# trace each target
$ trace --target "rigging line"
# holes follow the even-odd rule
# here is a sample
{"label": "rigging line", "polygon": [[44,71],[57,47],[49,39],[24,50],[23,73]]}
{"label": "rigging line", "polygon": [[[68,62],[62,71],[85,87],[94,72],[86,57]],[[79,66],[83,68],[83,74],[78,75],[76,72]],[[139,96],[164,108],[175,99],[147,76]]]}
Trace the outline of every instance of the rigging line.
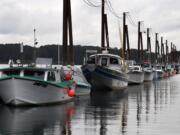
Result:
{"label": "rigging line", "polygon": [[130,17],[128,13],[127,15],[128,19],[132,26],[137,27],[137,26]]}
{"label": "rigging line", "polygon": [[117,14],[112,6],[111,2],[108,0],[106,0],[106,5],[107,5],[109,10],[113,15],[119,19],[122,19],[122,17],[121,17]]}
{"label": "rigging line", "polygon": [[91,0],[92,3],[101,4],[103,2],[99,1],[95,1]]}
{"label": "rigging line", "polygon": [[128,15],[135,27],[136,26],[137,28],[138,25],[134,22],[137,22],[133,20],[130,13],[128,11]]}
{"label": "rigging line", "polygon": [[109,3],[106,3],[110,12],[111,12],[116,18],[121,19],[123,18],[119,16],[113,9],[110,5]]}
{"label": "rigging line", "polygon": [[83,0],[85,4],[86,3],[88,6],[93,7],[100,7],[102,5],[96,5],[92,3],[88,0]]}
{"label": "rigging line", "polygon": [[127,18],[132,26],[137,27],[132,21],[127,13]]}
{"label": "rigging line", "polygon": [[97,5],[95,4],[91,1],[89,0],[85,0],[87,1],[92,5],[96,7],[100,7],[102,5],[100,4]]}

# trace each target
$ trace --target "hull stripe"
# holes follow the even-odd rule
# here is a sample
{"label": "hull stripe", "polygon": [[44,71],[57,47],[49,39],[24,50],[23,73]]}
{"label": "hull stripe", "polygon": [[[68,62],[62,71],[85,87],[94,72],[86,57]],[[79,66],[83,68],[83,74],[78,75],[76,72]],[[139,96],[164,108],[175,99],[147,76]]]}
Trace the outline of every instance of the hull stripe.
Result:
{"label": "hull stripe", "polygon": [[[109,78],[116,79],[122,81],[128,82],[128,80],[127,79],[120,76],[114,75],[105,71],[102,70],[98,68],[96,68],[94,72],[98,73],[99,74],[103,75]],[[118,75],[122,75],[124,74],[120,74]]]}

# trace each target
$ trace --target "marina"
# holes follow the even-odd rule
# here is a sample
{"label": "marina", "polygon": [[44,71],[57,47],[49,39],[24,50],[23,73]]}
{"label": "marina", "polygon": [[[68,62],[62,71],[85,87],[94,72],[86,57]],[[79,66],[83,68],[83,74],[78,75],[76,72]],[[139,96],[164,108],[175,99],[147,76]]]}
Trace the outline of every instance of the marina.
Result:
{"label": "marina", "polygon": [[[113,0],[101,0],[97,1],[89,0],[82,0],[83,5],[78,5],[79,1],[65,0],[61,0],[61,8],[55,6],[58,3],[52,3],[54,6],[48,4],[45,8],[26,7],[32,4],[24,1],[18,3],[17,9],[23,8],[29,12],[32,10],[37,14],[31,16],[37,16],[39,9],[43,10],[45,14],[51,14],[59,12],[62,21],[51,19],[47,16],[43,23],[47,24],[41,27],[42,23],[36,26],[36,21],[28,22],[29,25],[35,25],[37,28],[33,27],[33,35],[30,39],[29,33],[24,30],[19,33],[17,31],[15,38],[18,43],[5,43],[0,44],[0,135],[86,135],[172,135],[178,135],[180,131],[180,122],[179,117],[180,109],[179,105],[180,101],[180,53],[177,39],[174,38],[172,32],[177,25],[173,22],[169,21],[173,26],[171,31],[168,23],[161,28],[160,22],[157,30],[157,24],[153,24],[153,16],[151,22],[155,28],[150,28],[149,23],[138,18],[133,13],[139,12],[138,16],[142,18],[147,19],[146,15],[137,7],[137,11],[128,8],[129,12],[122,11],[118,9],[116,4],[112,4]],[[61,31],[40,30],[48,24],[52,28]],[[57,44],[49,37],[52,33],[58,36]],[[0,39],[6,39],[1,32],[6,30],[0,29]],[[94,19],[84,19],[94,13]],[[24,24],[14,28],[15,29],[26,28]],[[32,40],[34,45],[28,45],[28,41]],[[47,45],[43,45],[44,40],[48,39]],[[83,10],[83,19],[79,16]],[[62,24],[62,28],[56,27],[56,25]],[[54,7],[52,10],[46,10],[49,7]],[[88,8],[88,14],[84,11]],[[41,35],[46,36],[43,40]],[[44,23],[50,21],[52,24]],[[25,16],[22,20],[26,21]],[[91,32],[85,31],[91,29]],[[38,18],[37,22],[41,22]],[[117,25],[112,21],[116,21]],[[32,28],[32,26],[27,27]]]}

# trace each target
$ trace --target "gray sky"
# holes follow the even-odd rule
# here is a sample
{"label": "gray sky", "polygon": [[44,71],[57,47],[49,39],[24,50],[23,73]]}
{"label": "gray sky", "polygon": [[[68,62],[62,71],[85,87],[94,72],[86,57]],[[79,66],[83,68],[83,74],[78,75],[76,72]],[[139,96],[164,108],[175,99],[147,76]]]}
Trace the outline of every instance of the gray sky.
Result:
{"label": "gray sky", "polygon": [[[33,28],[37,28],[37,37],[39,42],[39,46],[46,44],[62,44],[62,4],[63,0],[0,0],[0,7],[1,11],[0,14],[0,43],[24,42],[26,44],[33,45]],[[144,21],[145,28],[149,27],[152,28],[153,33],[157,32],[166,39],[170,42],[173,42],[180,50],[180,46],[178,46],[180,40],[179,35],[180,37],[180,1],[178,0],[110,0],[115,11],[118,15],[122,16],[123,11],[130,12],[132,17],[135,22],[139,21]],[[101,12],[101,8],[90,7],[81,0],[72,0],[72,16],[73,26],[74,44],[99,45],[100,47],[100,26],[101,22],[100,18]],[[110,38],[110,46],[119,48],[120,44],[120,40],[118,30],[118,19],[111,14],[106,6],[106,11],[108,15],[109,28]],[[137,27],[135,27],[128,22],[129,26],[130,46],[133,48],[137,48]],[[89,0],[95,3],[99,3],[101,0]],[[146,38],[144,34],[144,42],[146,45]],[[122,27],[122,20],[120,20],[120,23]],[[154,41],[152,39],[152,45],[154,45]],[[152,36],[154,37],[154,33]]]}

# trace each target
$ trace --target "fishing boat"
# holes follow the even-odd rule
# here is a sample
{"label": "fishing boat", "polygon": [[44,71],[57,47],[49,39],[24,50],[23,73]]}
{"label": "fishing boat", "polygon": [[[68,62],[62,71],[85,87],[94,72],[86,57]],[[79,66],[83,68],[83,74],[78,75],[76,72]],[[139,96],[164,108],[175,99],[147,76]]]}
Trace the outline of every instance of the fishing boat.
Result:
{"label": "fishing boat", "polygon": [[153,78],[154,80],[163,78],[164,76],[164,71],[162,66],[160,65],[156,65],[154,66],[153,67],[153,75],[154,73]]}
{"label": "fishing boat", "polygon": [[85,65],[82,66],[82,70],[85,76],[94,89],[105,90],[109,89],[114,90],[120,90],[126,88],[128,84],[128,78],[124,64],[124,62],[122,58],[120,56],[111,54],[106,51],[102,51],[102,53],[91,55],[89,57]]}
{"label": "fishing boat", "polygon": [[87,81],[82,72],[81,68],[76,66],[72,66],[68,65],[69,66],[62,66],[61,69],[61,74],[69,74],[71,75],[73,80],[75,81],[76,85],[75,92],[77,97],[78,96],[89,95],[91,91],[91,86]]}
{"label": "fishing boat", "polygon": [[138,84],[143,83],[144,79],[144,72],[141,66],[140,65],[136,65],[135,62],[136,61],[129,61],[131,60],[127,61],[128,67],[128,84]]}
{"label": "fishing boat", "polygon": [[144,64],[146,63],[143,64],[144,75],[144,79],[145,83],[147,81],[152,81],[153,80],[153,76],[154,76],[153,70],[151,66],[151,64],[146,64],[148,63]]}
{"label": "fishing boat", "polygon": [[180,64],[176,63],[175,66],[176,73],[179,74],[180,72]]}
{"label": "fishing boat", "polygon": [[75,87],[74,81],[72,80],[66,81],[62,81],[60,76],[60,71],[56,69],[48,68],[32,67],[26,66],[28,67],[11,67],[0,69],[0,97],[5,104],[8,104],[16,106],[25,105],[40,105],[57,103],[61,103],[66,102],[72,100],[75,95],[73,88]]}

